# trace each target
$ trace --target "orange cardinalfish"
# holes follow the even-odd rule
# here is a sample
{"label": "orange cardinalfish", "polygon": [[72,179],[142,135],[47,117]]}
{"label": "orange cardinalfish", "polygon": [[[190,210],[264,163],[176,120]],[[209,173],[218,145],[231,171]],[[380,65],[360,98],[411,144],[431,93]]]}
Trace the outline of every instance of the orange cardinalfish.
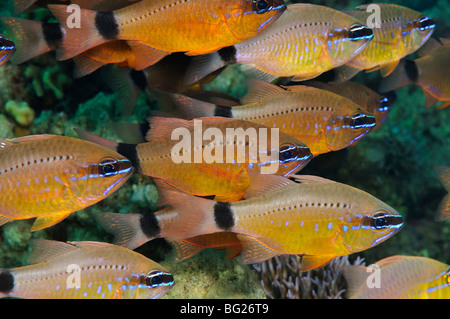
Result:
{"label": "orange cardinalfish", "polygon": [[[382,259],[369,267],[361,266],[346,266],[342,270],[348,286],[347,294],[347,298],[352,299],[450,299],[450,266],[446,264],[430,258],[417,256],[405,256],[397,255]],[[368,280],[372,283],[370,276],[375,277],[378,270],[379,279],[378,286],[372,287],[367,285]]]}
{"label": "orange cardinalfish", "polygon": [[51,135],[33,135],[7,140],[0,140],[0,225],[13,220],[27,219],[37,217],[32,227],[33,232],[56,224],[72,213],[92,205],[108,197],[126,182],[133,172],[133,168],[130,161],[124,157],[102,146],[86,141],[70,137]]}
{"label": "orange cardinalfish", "polygon": [[399,213],[391,207],[366,192],[347,185],[313,176],[294,176],[300,183],[293,182],[289,179],[274,175],[261,175],[246,191],[245,200],[229,203],[210,200],[183,193],[167,185],[158,185],[163,197],[179,214],[185,221],[185,227],[193,229],[199,235],[228,231],[236,233],[244,248],[239,257],[243,263],[257,263],[281,254],[293,254],[302,255],[301,270],[309,270],[323,266],[337,256],[342,256],[368,249],[375,246],[396,234],[403,224],[403,219]]}
{"label": "orange cardinalfish", "polygon": [[392,105],[397,97],[394,91],[384,95],[381,95],[363,84],[356,82],[348,81],[340,83],[327,83],[312,81],[304,84],[306,85],[315,87],[330,91],[345,97],[362,107],[366,111],[374,115],[375,116],[376,124],[372,131],[377,130],[389,115]]}
{"label": "orange cardinalfish", "polygon": [[184,192],[200,196],[215,196],[221,200],[230,201],[239,200],[243,195],[250,182],[249,172],[268,174],[275,174],[287,176],[303,168],[312,159],[312,154],[307,146],[293,137],[276,129],[271,129],[253,122],[215,117],[191,121],[173,118],[161,118],[155,117],[150,119],[149,124],[150,129],[147,134],[145,143],[132,144],[120,143],[101,138],[80,130],[75,130],[83,138],[107,147],[129,158],[138,172],[162,180]]}
{"label": "orange cardinalfish", "polygon": [[419,57],[414,60],[410,60],[406,59],[402,60],[396,70],[388,77],[381,82],[380,91],[384,92],[397,89],[407,85],[413,84],[418,85],[422,88],[425,95],[425,106],[429,107],[433,105],[438,101],[445,102],[438,108],[442,109],[450,105],[450,83],[449,79],[450,69],[450,39],[440,39],[440,42],[431,38],[418,53]]}
{"label": "orange cardinalfish", "polygon": [[[434,170],[440,181],[444,187],[447,192],[450,192],[450,168],[445,166],[436,166]],[[438,212],[437,217],[438,220],[446,220],[450,219],[450,196],[448,193],[442,200],[440,204],[439,205],[437,212]]]}
{"label": "orange cardinalfish", "polygon": [[[373,39],[365,49],[351,60],[344,67],[339,70],[341,74],[341,80],[347,80],[357,73],[361,70],[374,71],[379,69],[383,78],[393,72],[400,59],[416,51],[426,42],[433,32],[435,28],[435,22],[430,18],[420,13],[405,7],[392,4],[378,4],[381,16],[381,21],[375,23],[373,30]],[[361,10],[355,10],[343,11],[361,21],[366,21],[373,19],[371,10],[366,11],[370,5],[365,5],[358,7]]]}
{"label": "orange cardinalfish", "polygon": [[31,265],[9,269],[0,269],[1,284],[0,289],[0,297],[12,297],[32,299],[138,299],[159,298],[169,291],[175,282],[173,276],[159,264],[131,250],[111,244],[99,242],[72,242],[68,243],[34,238],[31,242],[33,249],[28,261]]}
{"label": "orange cardinalfish", "polygon": [[170,53],[175,52],[185,52],[190,55],[205,54],[245,40],[259,33],[277,19],[284,11],[286,7],[282,0],[232,0],[228,1],[212,0],[200,0],[182,1],[164,0],[160,1],[144,0],[118,10],[110,11],[94,11],[81,9],[81,28],[70,28],[67,24],[71,12],[65,5],[48,5],[50,10],[64,27],[67,32],[58,60],[69,59],[91,48],[112,40],[128,40],[137,41],[152,48]]}
{"label": "orange cardinalfish", "polygon": [[14,53],[15,53],[16,49],[15,43],[4,36],[0,34],[0,66],[6,63]]}
{"label": "orange cardinalfish", "polygon": [[226,65],[236,63],[249,65],[259,71],[252,75],[270,82],[277,77],[292,77],[296,81],[302,81],[316,77],[324,72],[344,64],[359,53],[370,41],[373,36],[372,30],[354,18],[336,10],[323,6],[308,4],[295,4],[289,6],[282,16],[268,28],[259,34],[247,40],[205,56],[196,58],[186,78],[186,83],[193,83],[210,73]]}
{"label": "orange cardinalfish", "polygon": [[309,147],[313,156],[332,151],[336,151],[355,144],[373,129],[376,123],[375,118],[370,112],[365,111],[358,105],[344,97],[326,90],[304,86],[287,86],[281,87],[254,79],[247,80],[248,88],[248,94],[241,99],[242,106],[223,106],[197,100],[181,95],[173,95],[173,98],[182,114],[190,118],[196,118],[204,116],[221,116],[250,121],[269,127],[275,127],[303,142]]}
{"label": "orange cardinalfish", "polygon": [[169,207],[156,212],[147,212],[143,214],[100,213],[92,215],[103,229],[114,236],[114,244],[122,246],[133,250],[146,243],[156,238],[164,238],[173,244],[175,250],[176,260],[179,261],[186,259],[206,248],[224,249],[226,252],[226,259],[230,259],[235,257],[241,253],[242,246],[234,233],[224,232],[191,237],[190,229],[184,223],[180,223],[180,218],[178,213],[173,208]]}

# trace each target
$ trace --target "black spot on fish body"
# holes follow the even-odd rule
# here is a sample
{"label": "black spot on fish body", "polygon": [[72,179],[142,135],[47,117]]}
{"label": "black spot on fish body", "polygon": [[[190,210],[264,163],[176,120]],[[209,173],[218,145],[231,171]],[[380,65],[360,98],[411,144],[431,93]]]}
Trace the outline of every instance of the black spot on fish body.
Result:
{"label": "black spot on fish body", "polygon": [[58,23],[52,23],[44,22],[42,25],[42,30],[44,38],[49,48],[53,50],[58,48],[62,42],[63,38],[64,35],[60,24]]}
{"label": "black spot on fish body", "polygon": [[3,270],[0,274],[0,292],[6,294],[7,294],[13,290],[14,286],[14,277],[11,273],[11,272],[7,270]]}
{"label": "black spot on fish body", "polygon": [[140,133],[144,140],[145,140],[145,138],[151,127],[149,122],[145,122],[147,123],[140,123],[139,125],[139,129]]}
{"label": "black spot on fish body", "polygon": [[101,36],[106,40],[117,40],[119,33],[119,27],[113,12],[111,11],[98,11],[95,17],[95,25]]}
{"label": "black spot on fish body", "polygon": [[136,144],[119,143],[117,147],[117,152],[128,159],[132,164],[136,171],[138,171],[139,170],[140,162],[136,147],[137,147],[137,144]]}
{"label": "black spot on fish body", "polygon": [[231,204],[227,202],[217,202],[214,206],[214,216],[217,227],[223,230],[228,231],[234,226],[234,218],[233,213],[231,209]]}
{"label": "black spot on fish body", "polygon": [[418,71],[417,66],[415,62],[410,60],[405,60],[405,70],[408,77],[411,81],[415,83],[418,79],[419,74]]}
{"label": "black spot on fish body", "polygon": [[144,214],[143,214],[140,220],[140,224],[142,232],[146,235],[147,238],[154,238],[159,237],[161,230],[160,226],[155,214],[152,212],[148,212]]}
{"label": "black spot on fish body", "polygon": [[237,62],[236,57],[236,48],[233,46],[228,46],[218,50],[218,53],[223,62],[227,64],[234,64]]}
{"label": "black spot on fish body", "polygon": [[234,117],[232,115],[232,108],[227,106],[216,105],[214,112],[214,116],[221,117],[230,118]]}

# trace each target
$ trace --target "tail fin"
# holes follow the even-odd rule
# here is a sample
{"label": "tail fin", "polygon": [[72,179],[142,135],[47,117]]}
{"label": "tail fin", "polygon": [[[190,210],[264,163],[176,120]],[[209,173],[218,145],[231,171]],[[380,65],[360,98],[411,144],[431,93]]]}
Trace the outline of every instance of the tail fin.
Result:
{"label": "tail fin", "polygon": [[191,119],[205,117],[211,117],[215,116],[215,109],[216,105],[206,102],[191,98],[184,95],[176,94],[172,94],[171,96],[178,110],[180,111],[184,118],[189,120]]}
{"label": "tail fin", "polygon": [[148,237],[143,231],[141,225],[142,214],[131,214],[109,213],[101,213],[97,214],[92,214],[94,218],[103,229],[114,236],[114,244],[133,250],[156,237]]}
{"label": "tail fin", "polygon": [[45,24],[41,22],[11,17],[2,17],[0,20],[6,29],[6,34],[8,34],[14,42],[17,50],[10,60],[15,64],[20,64],[40,55],[56,49],[58,40],[51,42],[47,42],[45,36],[45,30],[54,29],[52,34],[59,33],[54,31],[60,30],[59,41],[62,41],[62,32],[59,24]]}
{"label": "tail fin", "polygon": [[347,288],[346,297],[348,299],[358,299],[364,288],[362,287],[367,287],[366,283],[370,272],[367,272],[367,267],[363,266],[345,266],[341,269],[347,284]]}
{"label": "tail fin", "polygon": [[[66,31],[65,37],[60,49],[57,53],[57,60],[64,60],[72,58],[89,49],[114,39],[108,39],[114,34],[116,34],[117,28],[116,22],[111,18],[112,12],[102,12],[102,16],[106,18],[99,18],[99,13],[91,10],[81,9],[77,6],[73,5],[69,6],[63,5],[48,5],[48,8]],[[97,25],[100,25],[99,20],[104,20],[109,22],[102,26],[105,34],[101,35],[101,30],[97,29]],[[75,14],[74,10],[79,10],[79,17]],[[108,31],[106,32],[107,27],[110,27]],[[105,17],[109,15],[109,19]]]}
{"label": "tail fin", "polygon": [[117,96],[116,103],[117,113],[124,118],[129,118],[132,114],[141,93],[147,85],[147,79],[144,71],[136,71],[129,68],[109,65],[109,66],[102,69],[102,75],[107,81],[110,87]]}
{"label": "tail fin", "polygon": [[[155,179],[155,182],[161,194],[161,197],[171,205],[179,215],[175,224],[183,227],[185,236],[187,234],[186,229],[188,229],[190,234],[184,237],[185,238],[217,232],[222,230],[217,227],[214,216],[214,208],[216,201],[211,200],[191,195],[180,191],[172,187],[163,181]],[[171,236],[172,241],[181,237]],[[170,231],[173,233],[177,233],[175,227]]]}
{"label": "tail fin", "polygon": [[13,0],[13,4],[16,15],[24,12],[32,6],[37,0]]}
{"label": "tail fin", "polygon": [[90,74],[94,72],[106,64],[91,58],[86,55],[82,54],[81,54],[74,57],[73,56],[74,66],[75,64],[74,71],[74,77],[76,78],[80,78]]}
{"label": "tail fin", "polygon": [[112,141],[95,135],[86,131],[76,128],[74,128],[74,130],[82,139],[105,147],[116,152],[117,152],[119,144],[118,142]]}
{"label": "tail fin", "polygon": [[379,93],[385,93],[391,91],[396,90],[400,88],[414,83],[417,77],[417,69],[414,62],[415,61],[401,60],[398,65],[394,72],[393,72],[387,77],[382,79],[379,89]]}
{"label": "tail fin", "polygon": [[187,86],[195,83],[199,81],[208,75],[228,65],[229,63],[222,59],[221,55],[217,51],[206,55],[195,56],[192,61],[187,70],[184,82]]}
{"label": "tail fin", "polygon": [[[437,219],[443,221],[441,220],[446,220],[450,219],[450,194],[447,194],[442,200],[439,205],[438,207],[437,214]],[[441,166],[436,166],[435,169],[436,174],[439,178],[442,184],[447,191],[448,193],[450,190],[450,169],[449,167]]]}

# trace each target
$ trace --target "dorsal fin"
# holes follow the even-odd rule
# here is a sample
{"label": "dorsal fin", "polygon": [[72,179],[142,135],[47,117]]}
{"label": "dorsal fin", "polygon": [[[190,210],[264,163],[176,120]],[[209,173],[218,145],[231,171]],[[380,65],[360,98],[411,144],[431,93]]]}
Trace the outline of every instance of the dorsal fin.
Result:
{"label": "dorsal fin", "polygon": [[249,104],[257,102],[272,96],[278,94],[285,92],[285,89],[276,85],[255,79],[247,79],[246,83],[248,88],[247,94],[241,99],[241,104]]}
{"label": "dorsal fin", "polygon": [[53,240],[42,239],[36,238],[30,239],[30,246],[32,247],[32,251],[27,260],[28,264],[34,264],[46,261],[64,254],[77,248],[70,244]]}

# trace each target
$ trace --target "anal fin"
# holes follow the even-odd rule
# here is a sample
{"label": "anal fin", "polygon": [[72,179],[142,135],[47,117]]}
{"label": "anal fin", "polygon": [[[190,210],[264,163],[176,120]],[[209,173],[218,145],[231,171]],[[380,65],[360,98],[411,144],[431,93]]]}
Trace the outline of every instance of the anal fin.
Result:
{"label": "anal fin", "polygon": [[311,255],[306,255],[302,256],[302,262],[300,268],[301,271],[306,271],[318,268],[323,266],[331,262],[331,260],[335,258],[335,256],[331,256],[327,255],[323,256]]}
{"label": "anal fin", "polygon": [[70,213],[64,212],[63,213],[59,213],[46,216],[38,217],[35,221],[32,226],[31,231],[37,231],[51,226],[58,223],[70,215]]}
{"label": "anal fin", "polygon": [[253,237],[240,234],[238,234],[237,237],[240,241],[243,247],[243,249],[240,256],[238,257],[242,263],[246,264],[250,264],[262,262],[278,255],[279,253],[273,250],[261,242],[257,239]]}

